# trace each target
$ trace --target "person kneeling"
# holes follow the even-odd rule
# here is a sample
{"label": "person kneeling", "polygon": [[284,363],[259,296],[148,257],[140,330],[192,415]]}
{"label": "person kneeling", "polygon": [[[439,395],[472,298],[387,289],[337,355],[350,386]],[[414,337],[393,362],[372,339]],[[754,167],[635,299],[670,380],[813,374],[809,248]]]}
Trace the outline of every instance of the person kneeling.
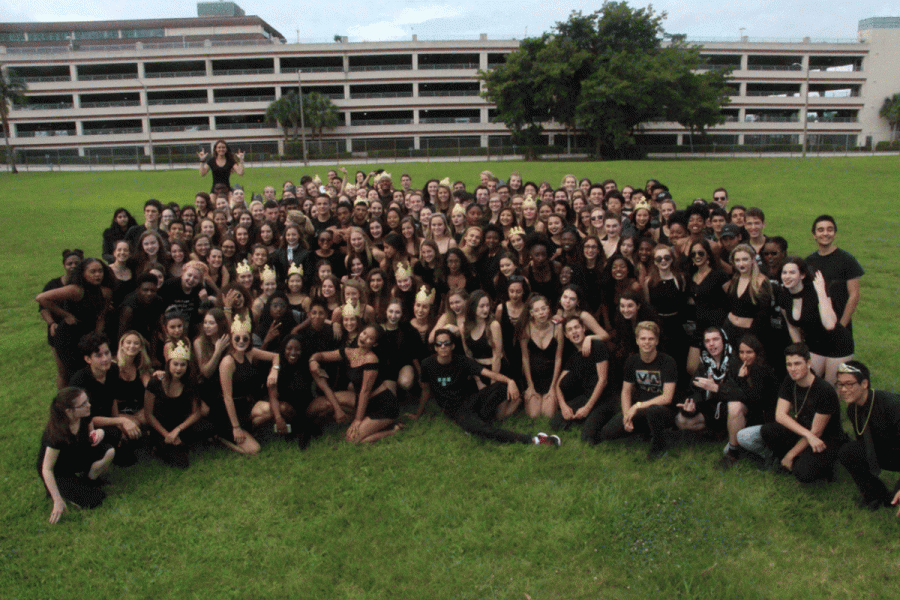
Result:
{"label": "person kneeling", "polygon": [[785,379],[779,391],[776,409],[776,422],[763,425],[761,432],[763,440],[784,468],[792,472],[798,481],[805,483],[832,476],[839,448],[846,437],[841,427],[839,400],[833,387],[815,375],[811,368],[809,348],[800,342],[788,346],[784,351],[788,375]]}
{"label": "person kneeling", "polygon": [[863,363],[854,360],[840,364],[837,373],[837,387],[839,395],[848,404],[847,413],[857,439],[846,443],[838,451],[838,459],[851,475],[863,496],[863,505],[873,511],[883,506],[900,504],[900,480],[895,485],[891,493],[877,474],[879,468],[900,472],[900,395],[885,391],[872,391],[869,370]]}

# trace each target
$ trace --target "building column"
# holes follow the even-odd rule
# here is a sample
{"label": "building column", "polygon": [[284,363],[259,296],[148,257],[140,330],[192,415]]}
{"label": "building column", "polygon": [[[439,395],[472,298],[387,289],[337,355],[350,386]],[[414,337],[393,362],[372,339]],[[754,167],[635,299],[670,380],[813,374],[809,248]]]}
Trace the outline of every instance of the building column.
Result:
{"label": "building column", "polygon": [[416,71],[419,67],[418,66],[418,53],[413,51],[412,56],[412,70]]}
{"label": "building column", "polygon": [[739,69],[742,70],[747,70],[748,66],[748,54],[742,54],[740,58],[740,65]]}
{"label": "building column", "polygon": [[486,148],[487,148],[489,143],[488,134],[485,133],[480,135],[480,143],[481,147]]}
{"label": "building column", "polygon": [[349,56],[345,53],[342,58],[342,66],[344,74],[349,72]]}
{"label": "building column", "polygon": [[421,148],[421,143],[420,136],[416,135],[413,139],[414,139],[414,144],[413,148],[416,150],[420,150]]}
{"label": "building column", "polygon": [[213,72],[212,61],[212,59],[205,59],[204,64],[205,62],[205,69],[206,75],[207,77],[212,76]]}
{"label": "building column", "polygon": [[483,51],[479,53],[479,69],[483,71],[487,71],[488,67],[488,51]]}

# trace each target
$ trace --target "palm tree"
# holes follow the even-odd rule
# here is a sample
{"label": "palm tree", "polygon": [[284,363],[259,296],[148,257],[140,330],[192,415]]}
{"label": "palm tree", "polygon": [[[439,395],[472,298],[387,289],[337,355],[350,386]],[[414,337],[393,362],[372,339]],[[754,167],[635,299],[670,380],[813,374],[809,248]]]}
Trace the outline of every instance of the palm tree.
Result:
{"label": "palm tree", "polygon": [[292,137],[296,140],[299,136],[300,114],[300,104],[298,95],[295,91],[291,91],[270,104],[266,111],[265,118],[268,123],[276,124],[282,128],[284,136],[287,139],[289,135],[289,130],[292,129]]}
{"label": "palm tree", "polygon": [[27,88],[26,84],[22,81],[17,79],[13,79],[8,76],[7,70],[0,62],[0,121],[2,121],[2,125],[5,142],[8,163],[10,166],[10,171],[14,174],[18,172],[14,161],[14,155],[11,147],[9,143],[9,124],[8,120],[10,105],[23,105],[28,101],[24,93]]}
{"label": "palm tree", "polygon": [[315,134],[318,141],[319,154],[322,155],[322,136],[325,128],[331,129],[338,126],[340,122],[336,105],[332,102],[330,98],[318,92],[312,92],[304,96],[304,116],[306,126],[311,128]]}
{"label": "palm tree", "polygon": [[898,128],[900,124],[900,92],[890,97],[885,99],[884,103],[880,111],[880,116],[888,121],[891,131],[891,137],[890,141],[893,143],[895,141]]}

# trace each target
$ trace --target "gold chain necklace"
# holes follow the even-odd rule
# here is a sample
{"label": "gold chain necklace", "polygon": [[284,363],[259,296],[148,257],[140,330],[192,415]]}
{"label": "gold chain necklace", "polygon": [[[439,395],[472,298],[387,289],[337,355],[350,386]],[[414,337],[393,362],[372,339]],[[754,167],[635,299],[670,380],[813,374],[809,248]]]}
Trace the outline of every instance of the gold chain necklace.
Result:
{"label": "gold chain necklace", "polygon": [[870,409],[861,431],[858,426],[858,414],[859,412],[858,407],[854,412],[854,428],[858,436],[862,436],[866,429],[874,408],[874,391],[870,391]]}
{"label": "gold chain necklace", "polygon": [[794,397],[793,399],[793,403],[795,410],[795,417],[799,418],[800,412],[804,407],[809,395],[812,386],[812,382],[807,389],[806,393],[804,397],[803,401],[798,410],[797,405],[797,385],[795,382],[795,386],[793,392]]}

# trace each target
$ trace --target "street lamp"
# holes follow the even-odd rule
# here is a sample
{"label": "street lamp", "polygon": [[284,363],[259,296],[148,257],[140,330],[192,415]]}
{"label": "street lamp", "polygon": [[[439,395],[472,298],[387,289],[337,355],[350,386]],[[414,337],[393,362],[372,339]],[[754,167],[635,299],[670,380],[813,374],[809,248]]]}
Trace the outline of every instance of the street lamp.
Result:
{"label": "street lamp", "polygon": [[301,134],[301,139],[304,165],[308,167],[307,144],[306,146],[305,126],[304,109],[302,87],[302,77],[301,79],[302,69],[298,69],[297,73],[298,77],[299,106],[300,110]]}

